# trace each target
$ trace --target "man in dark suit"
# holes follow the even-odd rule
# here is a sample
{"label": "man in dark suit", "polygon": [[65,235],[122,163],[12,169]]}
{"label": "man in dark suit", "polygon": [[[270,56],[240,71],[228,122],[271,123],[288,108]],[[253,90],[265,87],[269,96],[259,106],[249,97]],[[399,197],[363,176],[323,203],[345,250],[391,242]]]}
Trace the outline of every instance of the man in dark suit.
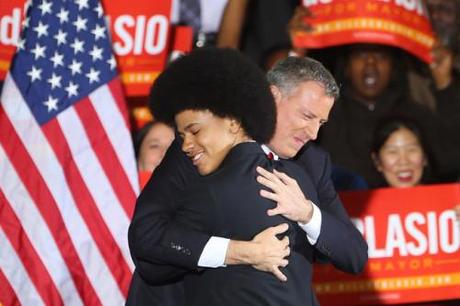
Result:
{"label": "man in dark suit", "polygon": [[[362,270],[367,259],[367,247],[360,234],[351,223],[330,181],[330,162],[328,156],[318,148],[304,145],[309,141],[316,138],[319,128],[327,119],[330,110],[338,94],[337,86],[331,75],[318,63],[310,59],[288,58],[274,67],[268,74],[277,108],[277,128],[273,138],[267,146],[282,158],[291,158],[295,156],[298,164],[305,169],[316,190],[317,197],[297,202],[278,201],[276,207],[270,210],[269,215],[281,215],[304,226],[308,242],[312,251],[312,256],[331,263],[338,268],[346,272],[357,273]],[[235,264],[249,264],[261,270],[270,272],[284,281],[285,277],[279,267],[284,266],[286,253],[270,254],[270,250],[278,248],[276,236],[281,230],[272,228],[249,241],[237,241],[208,235],[199,231],[192,230],[175,221],[174,216],[178,210],[179,196],[198,176],[190,161],[180,150],[179,141],[175,139],[161,164],[139,198],[129,235],[131,251],[137,267],[127,304],[138,305],[147,302],[140,292],[158,293],[157,297],[170,296],[162,300],[163,305],[174,305],[174,298],[184,299],[180,292],[176,290],[177,282],[186,272]],[[155,286],[147,287],[146,281],[153,286],[171,283],[170,287]],[[270,197],[274,193],[265,193],[264,197]]]}

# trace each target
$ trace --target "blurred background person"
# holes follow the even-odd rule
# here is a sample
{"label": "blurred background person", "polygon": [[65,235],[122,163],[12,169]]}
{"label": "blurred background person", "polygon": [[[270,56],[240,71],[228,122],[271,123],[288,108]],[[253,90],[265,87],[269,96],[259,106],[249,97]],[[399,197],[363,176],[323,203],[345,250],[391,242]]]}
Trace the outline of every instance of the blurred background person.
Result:
{"label": "blurred background person", "polygon": [[197,48],[209,46],[214,46],[216,41],[217,35],[221,21],[221,19],[227,0],[215,0],[211,1],[201,0],[172,0],[171,17],[171,23],[175,25],[184,25],[192,27],[193,33],[193,47]]}
{"label": "blurred background person", "polygon": [[428,12],[433,29],[437,37],[438,42],[444,47],[451,50],[456,55],[458,54],[460,43],[459,38],[460,30],[460,1],[456,0],[425,0]]}
{"label": "blurred background person", "polygon": [[457,136],[460,129],[460,58],[459,54],[460,46],[460,1],[456,0],[426,0],[427,7],[431,22],[437,38],[437,42],[433,50],[433,63],[428,67],[431,73],[432,83],[432,89],[435,99],[434,111],[440,122],[441,133],[443,141],[443,160],[442,168],[443,176],[449,181],[458,181],[460,177],[460,137]]}
{"label": "blurred background person", "polygon": [[[287,28],[293,15],[300,2],[299,0],[228,0],[222,19],[217,41],[217,47],[226,47],[239,49],[262,68],[267,70],[279,59],[287,57],[289,51],[292,47],[288,33]],[[304,23],[296,22],[299,26],[304,27]]]}
{"label": "blurred background person", "polygon": [[172,128],[162,122],[156,121],[152,121],[145,124],[134,136],[134,146],[141,187],[143,187],[148,180],[155,169],[160,163],[174,138],[174,133]]}

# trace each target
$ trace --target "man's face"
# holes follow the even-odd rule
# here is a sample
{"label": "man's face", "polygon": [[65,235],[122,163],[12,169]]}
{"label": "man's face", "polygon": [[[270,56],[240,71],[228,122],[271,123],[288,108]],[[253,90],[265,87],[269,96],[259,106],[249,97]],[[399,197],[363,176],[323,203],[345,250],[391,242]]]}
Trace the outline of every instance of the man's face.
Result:
{"label": "man's face", "polygon": [[457,0],[427,0],[426,2],[429,14],[431,19],[432,25],[441,43],[447,47],[451,47],[453,43],[455,43],[456,36],[459,30],[458,27],[459,25],[457,7],[455,1]]}
{"label": "man's face", "polygon": [[374,102],[377,97],[387,88],[390,80],[393,63],[393,57],[390,50],[382,46],[367,46],[366,45],[353,47],[349,55],[346,70],[346,77],[350,80],[352,88],[352,92],[355,97],[361,101],[368,102]]}
{"label": "man's face", "polygon": [[269,144],[270,148],[282,158],[293,158],[298,152],[309,140],[316,140],[320,126],[327,121],[330,111],[334,103],[334,98],[327,95],[323,86],[319,83],[315,81],[307,81],[301,83],[289,92],[283,93],[277,86],[271,86],[277,108],[277,122],[275,134]]}
{"label": "man's face", "polygon": [[182,149],[191,160],[201,175],[207,175],[215,171],[220,165],[230,150],[236,143],[236,134],[239,129],[234,128],[232,119],[219,117],[207,110],[186,110],[179,113],[175,116],[175,120],[178,132],[183,139]]}

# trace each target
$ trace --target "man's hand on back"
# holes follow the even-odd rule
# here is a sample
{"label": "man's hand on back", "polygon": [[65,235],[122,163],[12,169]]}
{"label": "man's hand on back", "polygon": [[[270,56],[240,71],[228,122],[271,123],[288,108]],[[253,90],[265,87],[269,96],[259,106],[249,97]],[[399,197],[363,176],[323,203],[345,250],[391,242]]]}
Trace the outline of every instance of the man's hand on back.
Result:
{"label": "man's hand on back", "polygon": [[305,224],[311,220],[313,213],[313,207],[311,201],[306,199],[296,180],[281,172],[274,170],[273,173],[266,170],[260,167],[257,167],[258,176],[257,181],[264,186],[270,189],[272,191],[262,190],[260,191],[260,195],[265,198],[272,200],[277,203],[276,207],[267,211],[268,215],[272,216],[280,214],[293,221]]}
{"label": "man's hand on back", "polygon": [[227,265],[234,264],[249,264],[258,270],[273,273],[280,281],[287,281],[286,276],[280,271],[280,267],[284,267],[288,265],[288,260],[284,258],[290,255],[289,240],[287,236],[280,240],[276,236],[283,233],[288,229],[288,224],[280,224],[280,225],[266,229],[257,235],[250,241],[239,241],[231,240],[227,252],[225,262]]}

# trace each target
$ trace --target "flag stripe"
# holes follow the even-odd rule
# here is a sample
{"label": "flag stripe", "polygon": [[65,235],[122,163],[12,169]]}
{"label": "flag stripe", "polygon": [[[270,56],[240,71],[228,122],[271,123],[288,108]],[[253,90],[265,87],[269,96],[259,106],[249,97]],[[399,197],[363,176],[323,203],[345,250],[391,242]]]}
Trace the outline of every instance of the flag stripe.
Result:
{"label": "flag stripe", "polygon": [[[14,291],[10,296],[11,300],[20,300],[17,304],[28,305],[45,305],[32,282],[31,281],[24,268],[23,264],[19,259],[1,227],[0,228],[0,245],[1,273],[8,279],[10,284]],[[3,285],[0,285],[2,291],[1,295],[3,295]],[[6,301],[0,301],[1,303]],[[10,305],[9,303],[4,305]]]}
{"label": "flag stripe", "polygon": [[[104,210],[100,210],[97,203],[88,189],[88,186],[93,186],[92,190],[99,190],[97,183],[93,181],[88,183],[95,183],[91,185],[86,184],[80,171],[77,166],[70,149],[57,121],[50,121],[43,130],[59,159],[60,165],[66,165],[66,169],[65,174],[68,185],[73,195],[76,200],[76,204],[90,231],[93,238],[105,260],[111,272],[123,293],[127,292],[129,285],[131,270],[120,248],[125,241],[121,239],[118,243],[113,237],[120,237],[119,221],[118,217],[114,216],[113,212],[118,210],[117,206],[111,205],[105,205]],[[114,233],[108,228],[108,224],[112,225]],[[84,172],[91,177],[91,173]],[[124,222],[128,223],[129,219]]]}
{"label": "flag stripe", "polygon": [[[131,258],[128,249],[126,230],[129,226],[130,220],[127,215],[115,193],[108,176],[115,174],[110,172],[106,173],[106,169],[103,168],[94,150],[85,150],[92,145],[84,128],[83,123],[77,112],[72,108],[58,116],[58,120],[78,168],[92,196],[96,202],[101,213],[112,234],[115,238],[125,257],[126,262],[131,262]],[[84,100],[78,104],[90,104],[89,100]],[[124,184],[114,187],[121,189],[125,188]]]}
{"label": "flag stripe", "polygon": [[133,211],[133,204],[135,201],[135,194],[133,190],[129,188],[130,182],[126,174],[120,164],[110,141],[101,124],[93,106],[85,101],[82,101],[75,106],[75,109],[81,119],[89,141],[92,148],[106,176],[109,180],[111,184],[113,193],[118,197],[120,204],[125,210],[127,217],[131,218]]}
{"label": "flag stripe", "polygon": [[[37,253],[40,258],[32,265],[27,266],[28,270],[33,269],[41,263],[45,265],[54,284],[64,284],[58,288],[65,305],[81,305],[82,303],[78,296],[77,290],[72,282],[67,281],[71,277],[59,250],[47,225],[41,214],[23,183],[18,176],[18,174],[14,168],[2,147],[0,145],[0,159],[4,161],[0,167],[0,173],[9,179],[4,181],[2,188],[5,198],[5,203],[10,203],[11,208],[14,212],[14,216],[18,218],[18,229],[20,226],[27,236],[32,246],[30,253],[25,255],[33,258]],[[42,282],[41,276],[34,281]],[[49,282],[45,282],[46,286],[52,286]],[[3,220],[14,220],[11,218],[6,218]],[[55,267],[63,267],[58,269]],[[6,205],[5,209],[9,208]]]}
{"label": "flag stripe", "polygon": [[[0,264],[0,305],[19,306],[20,306],[20,302],[14,291],[14,290],[5,274],[3,273],[2,268],[1,268],[3,264],[7,264],[2,262],[2,264]],[[0,228],[0,233],[1,231],[1,226]]]}
{"label": "flag stripe", "polygon": [[[11,161],[19,176],[46,222],[58,246],[67,266],[72,267],[70,271],[76,287],[85,304],[100,305],[101,303],[85,271],[89,267],[82,265],[83,258],[88,258],[88,249],[91,240],[85,232],[86,228],[74,204],[66,185],[61,184],[66,181],[58,163],[41,130],[18,91],[12,78],[8,75],[4,85],[5,87],[2,94],[2,108],[0,108],[0,129],[5,133],[0,133],[0,143],[9,144],[4,146],[7,155],[11,156]],[[82,261],[78,255],[77,251],[83,254]],[[63,203],[72,203],[62,208]],[[77,242],[75,247],[72,242]]]}
{"label": "flag stripe", "polygon": [[[124,125],[129,132],[130,128],[129,119],[129,115],[124,98],[124,93],[121,84],[121,82],[119,82],[119,78],[117,78],[107,83],[107,87],[108,85],[110,89],[110,91],[113,95],[114,100],[117,107],[123,119],[124,123]],[[137,189],[138,187],[134,188]]]}
{"label": "flag stripe", "polygon": [[[31,232],[22,227],[16,215],[11,207],[9,201],[0,189],[0,209],[2,212],[0,215],[0,225],[2,226],[4,233],[8,238],[17,255],[24,265],[29,277],[34,284],[39,294],[42,298],[45,304],[50,305],[63,305],[63,302],[57,289],[50,275],[40,259],[25,232]],[[25,209],[21,206],[30,206],[30,201],[28,200],[21,203],[15,203],[16,209]],[[3,169],[2,171],[13,180],[15,175],[10,175],[13,169]],[[16,186],[16,190],[11,190],[15,186],[8,186],[9,192],[20,192],[22,188]],[[0,145],[0,158],[7,158],[3,150]],[[30,227],[31,224],[25,224]]]}
{"label": "flag stripe", "polygon": [[[108,136],[120,163],[128,177],[130,181],[132,196],[134,196],[134,200],[139,191],[137,169],[136,164],[133,158],[134,154],[134,150],[133,146],[126,146],[126,143],[130,143],[131,136],[128,129],[120,128],[125,122],[124,118],[117,105],[113,102],[115,97],[110,90],[110,86],[102,86],[89,95],[93,106],[97,113],[100,122],[104,128],[105,134]],[[112,80],[110,83],[119,83]],[[127,184],[124,188],[128,188]]]}

